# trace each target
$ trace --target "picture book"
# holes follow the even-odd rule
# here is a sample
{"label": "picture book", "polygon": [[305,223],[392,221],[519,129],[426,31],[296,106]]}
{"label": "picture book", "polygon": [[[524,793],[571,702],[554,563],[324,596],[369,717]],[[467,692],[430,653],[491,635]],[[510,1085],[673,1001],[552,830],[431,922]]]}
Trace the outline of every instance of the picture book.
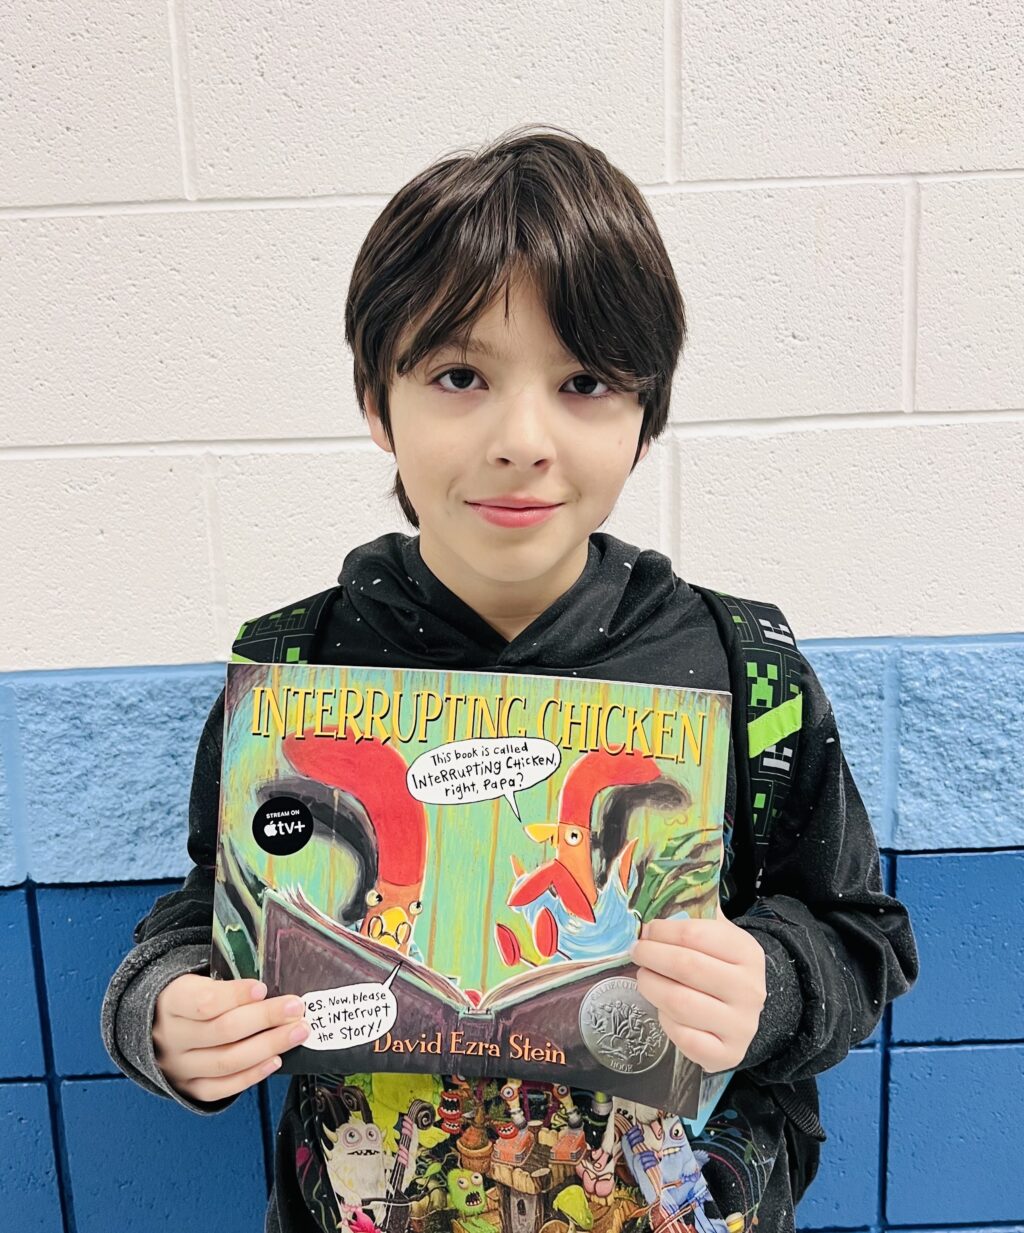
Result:
{"label": "picture book", "polygon": [[732,1072],[708,1075],[669,1042],[654,1008],[641,996],[629,950],[645,921],[658,917],[714,917],[718,900],[731,702],[727,692],[556,676],[286,664],[230,663],[227,674],[211,971],[217,978],[259,977],[272,995],[297,994],[304,1000],[310,1037],[283,1055],[282,1071],[293,1073],[451,1073],[482,1078],[513,1076],[608,1093],[674,1111],[699,1133]]}

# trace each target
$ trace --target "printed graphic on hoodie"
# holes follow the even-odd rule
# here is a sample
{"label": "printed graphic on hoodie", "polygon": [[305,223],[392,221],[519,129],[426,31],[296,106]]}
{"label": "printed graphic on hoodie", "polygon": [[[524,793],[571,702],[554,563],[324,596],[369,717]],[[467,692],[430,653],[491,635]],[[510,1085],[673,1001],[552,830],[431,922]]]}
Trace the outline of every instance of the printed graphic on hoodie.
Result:
{"label": "printed graphic on hoodie", "polygon": [[[758,1151],[750,1127],[732,1108],[716,1112],[697,1151],[692,1148],[680,1117],[607,1094],[581,1092],[566,1086],[519,1080],[472,1080],[457,1076],[376,1075],[322,1076],[301,1080],[299,1107],[303,1128],[295,1163],[305,1203],[325,1233],[405,1233],[620,1233],[654,1233],[750,1233],[775,1157]],[[711,1161],[727,1173],[737,1209],[720,1214],[701,1169]]]}

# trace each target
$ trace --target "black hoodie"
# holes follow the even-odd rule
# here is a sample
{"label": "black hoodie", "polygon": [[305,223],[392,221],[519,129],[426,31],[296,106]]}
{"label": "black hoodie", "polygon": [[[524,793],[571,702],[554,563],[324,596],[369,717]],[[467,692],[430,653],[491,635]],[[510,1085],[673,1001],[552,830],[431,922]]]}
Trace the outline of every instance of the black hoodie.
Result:
{"label": "black hoodie", "polygon": [[[794,1185],[802,1192],[816,1168],[817,1149],[802,1152],[801,1174],[791,1178],[792,1127],[767,1084],[803,1081],[836,1064],[874,1029],[887,1003],[909,989],[917,978],[918,956],[907,912],[883,891],[875,837],[841,749],[831,707],[808,664],[800,759],[786,811],[776,824],[758,900],[740,917],[722,909],[757,939],[766,952],[767,1001],[748,1053],[701,1134],[690,1138],[672,1112],[572,1089],[571,1098],[583,1116],[589,1150],[582,1165],[538,1169],[533,1157],[512,1187],[492,1173],[479,1181],[486,1207],[459,1211],[458,1168],[472,1162],[454,1157],[442,1118],[471,1110],[474,1096],[449,1076],[308,1076],[291,1080],[276,1139],[275,1179],[266,1228],[290,1233],[397,1227],[377,1204],[361,1213],[339,1207],[374,1170],[391,1170],[395,1120],[417,1098],[441,1111],[433,1125],[422,1128],[406,1174],[414,1233],[487,1233],[485,1223],[511,1233],[566,1233],[552,1199],[571,1185],[601,1233],[642,1233],[669,1223],[674,1233],[690,1229],[737,1233],[794,1229]],[[598,532],[590,537],[587,563],[577,582],[510,642],[436,578],[421,559],[418,538],[389,533],[350,552],[311,662],[549,674],[721,690],[730,689],[727,660],[712,618],[701,597],[674,574],[669,558]],[[137,944],[114,973],[103,1007],[104,1039],[114,1061],[131,1079],[200,1113],[218,1112],[231,1100],[202,1105],[172,1090],[154,1060],[150,1026],[159,990],[184,971],[208,971],[223,717],[223,693],[211,711],[198,748],[190,805],[189,853],[196,866],[181,890],[161,899],[136,929]],[[520,1102],[530,1118],[564,1118],[565,1096],[537,1084]],[[724,829],[731,842],[736,769],[730,752]],[[508,1108],[500,1099],[485,1103],[492,1134]],[[350,1157],[341,1126],[353,1140]]]}

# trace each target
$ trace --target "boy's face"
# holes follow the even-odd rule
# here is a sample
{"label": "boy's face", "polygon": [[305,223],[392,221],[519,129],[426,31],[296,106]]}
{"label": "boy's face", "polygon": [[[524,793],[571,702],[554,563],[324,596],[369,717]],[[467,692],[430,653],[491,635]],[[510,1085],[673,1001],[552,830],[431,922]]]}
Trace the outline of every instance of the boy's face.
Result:
{"label": "boy's face", "polygon": [[[420,520],[420,551],[426,565],[447,586],[510,638],[572,585],[586,566],[589,536],[610,514],[632,466],[644,415],[636,394],[613,393],[565,352],[531,283],[517,282],[509,290],[509,322],[505,322],[503,293],[476,320],[471,339],[497,353],[494,358],[470,346],[464,367],[454,346],[435,352],[414,371],[394,380],[389,391],[393,450],[370,399],[366,410],[372,438],[382,449],[394,453],[404,486]],[[500,510],[485,514],[483,505],[514,497],[526,498],[537,506],[554,505],[544,516],[521,515],[516,523]]]}

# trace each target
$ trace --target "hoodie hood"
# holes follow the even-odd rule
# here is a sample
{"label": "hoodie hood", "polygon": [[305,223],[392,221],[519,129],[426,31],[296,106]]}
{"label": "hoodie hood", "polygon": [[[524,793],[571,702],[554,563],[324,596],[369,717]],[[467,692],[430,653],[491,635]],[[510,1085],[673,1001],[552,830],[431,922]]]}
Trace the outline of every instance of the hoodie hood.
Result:
{"label": "hoodie hood", "polygon": [[651,549],[643,550],[603,532],[590,535],[586,566],[576,582],[510,642],[433,574],[420,556],[419,537],[390,532],[349,552],[338,579],[343,588],[343,613],[344,635],[353,651],[358,645],[366,662],[462,669],[489,668],[555,673],[576,669],[581,675],[650,641],[661,624],[657,615],[672,608],[681,586],[691,600],[698,597],[675,576],[669,558]]}

